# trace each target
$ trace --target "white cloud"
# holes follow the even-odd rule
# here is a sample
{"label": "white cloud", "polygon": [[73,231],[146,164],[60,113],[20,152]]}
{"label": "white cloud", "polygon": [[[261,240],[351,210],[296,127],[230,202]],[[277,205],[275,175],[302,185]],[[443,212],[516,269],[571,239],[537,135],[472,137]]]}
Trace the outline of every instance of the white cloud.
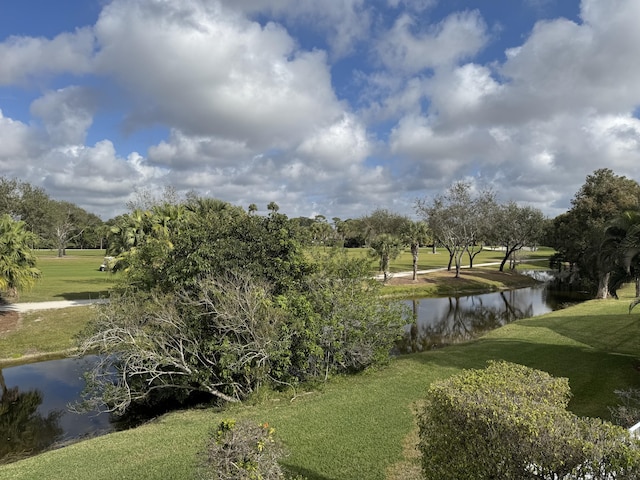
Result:
{"label": "white cloud", "polygon": [[28,175],[30,168],[30,160],[39,155],[41,151],[37,136],[33,130],[27,125],[21,122],[3,116],[1,109],[0,112],[0,171],[5,172],[12,172],[11,176],[22,178]]}
{"label": "white cloud", "polygon": [[466,11],[452,14],[437,24],[429,27],[426,31],[420,31],[414,18],[408,14],[400,15],[393,27],[381,40],[377,45],[376,50],[383,64],[390,69],[399,69],[404,72],[414,73],[427,69],[432,69],[453,64],[463,59],[473,56],[483,48],[488,39],[486,25],[478,11]]}
{"label": "white cloud", "polygon": [[319,126],[332,124],[344,111],[333,93],[326,57],[321,51],[297,51],[293,39],[279,26],[270,23],[262,27],[222,8],[216,4],[186,0],[171,3],[148,0],[133,3],[117,0],[105,8],[96,27],[96,33],[102,47],[97,59],[101,73],[115,76],[131,94],[130,100],[137,103],[129,124],[136,126],[159,122],[168,124],[190,136],[204,135],[244,142],[251,148],[260,149],[292,145]]}
{"label": "white cloud", "polygon": [[319,2],[315,0],[272,0],[267,2],[262,0],[223,0],[224,4],[230,8],[236,9],[247,14],[268,13],[283,21],[323,34],[331,50],[332,57],[339,58],[352,53],[356,44],[369,38],[372,21],[371,5],[364,0],[333,0],[329,2]]}
{"label": "white cloud", "polygon": [[9,38],[0,44],[0,85],[22,84],[40,75],[52,75],[68,73],[75,74],[82,74],[91,71],[91,62],[94,49],[94,37],[91,28],[82,28],[73,33],[63,33],[52,39],[14,36]]}
{"label": "white cloud", "polygon": [[346,169],[353,165],[362,163],[372,150],[364,127],[352,116],[344,116],[341,120],[326,128],[319,131],[314,135],[307,137],[297,149],[298,153],[309,159],[318,167],[337,170]]}
{"label": "white cloud", "polygon": [[55,145],[74,145],[84,143],[87,131],[93,122],[93,114],[97,106],[96,100],[87,88],[70,86],[66,88],[48,92],[43,96],[35,100],[31,106],[31,113],[43,120],[44,127],[48,134],[51,142]]}

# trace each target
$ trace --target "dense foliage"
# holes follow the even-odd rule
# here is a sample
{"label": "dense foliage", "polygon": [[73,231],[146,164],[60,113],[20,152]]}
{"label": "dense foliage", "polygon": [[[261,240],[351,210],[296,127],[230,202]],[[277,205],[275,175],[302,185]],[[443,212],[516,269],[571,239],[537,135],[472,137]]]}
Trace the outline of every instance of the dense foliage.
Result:
{"label": "dense foliage", "polygon": [[579,279],[583,287],[592,291],[597,298],[606,298],[609,293],[611,271],[615,270],[616,254],[608,241],[606,231],[609,224],[626,211],[637,211],[640,207],[640,185],[632,179],[616,175],[609,169],[601,169],[586,177],[585,183],[575,195],[571,202],[571,209],[553,220],[544,242],[557,250],[556,260],[560,266],[563,261],[569,264],[571,271],[575,274],[573,280]]}
{"label": "dense foliage", "polygon": [[568,380],[555,378],[546,373],[515,364],[497,362],[482,370],[470,370],[431,385],[424,409],[419,418],[420,450],[422,454],[422,468],[426,479],[477,480],[498,478],[507,480],[546,479],[636,479],[640,473],[640,442],[632,438],[626,430],[599,419],[579,418],[566,410],[570,395]]}
{"label": "dense foliage", "polygon": [[32,247],[57,249],[60,256],[64,255],[64,250],[69,247],[84,248],[103,248],[106,229],[101,219],[72,203],[51,199],[41,187],[35,187],[28,183],[0,177],[0,214],[6,214],[23,221],[27,230],[34,234]]}
{"label": "dense foliage", "polygon": [[17,296],[19,290],[31,288],[41,274],[36,267],[36,257],[32,250],[31,246],[35,240],[35,235],[28,231],[23,221],[15,221],[6,214],[0,216],[0,292],[4,292],[13,297]]}
{"label": "dense foliage", "polygon": [[132,403],[153,402],[170,398],[182,400],[194,392],[205,392],[223,401],[240,401],[262,385],[281,386],[336,373],[354,372],[386,360],[394,342],[406,322],[403,308],[380,299],[378,283],[369,278],[369,266],[365,259],[349,259],[345,254],[329,253],[313,259],[303,252],[295,225],[275,208],[265,217],[222,202],[205,199],[193,199],[180,207],[165,205],[146,212],[134,211],[111,230],[113,235],[124,240],[118,260],[123,269],[123,282],[109,304],[102,307],[81,340],[81,351],[102,353],[102,362],[90,373],[86,398],[89,405],[123,413]]}

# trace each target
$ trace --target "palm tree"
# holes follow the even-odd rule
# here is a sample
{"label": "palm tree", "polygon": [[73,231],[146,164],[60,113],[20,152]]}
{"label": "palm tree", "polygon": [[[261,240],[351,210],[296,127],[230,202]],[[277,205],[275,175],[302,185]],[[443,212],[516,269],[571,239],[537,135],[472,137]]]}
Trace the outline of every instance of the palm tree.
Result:
{"label": "palm tree", "polygon": [[19,290],[31,288],[37,279],[41,276],[41,272],[36,268],[36,257],[29,246],[35,243],[36,235],[27,230],[23,221],[14,221],[9,215],[5,214],[0,217],[0,290],[7,292],[10,296],[17,297]]}
{"label": "palm tree", "polygon": [[380,269],[383,273],[384,281],[386,282],[388,278],[388,273],[389,261],[398,257],[402,249],[402,243],[399,237],[385,233],[375,236],[371,243],[371,256],[379,259],[379,265]]}
{"label": "palm tree", "polygon": [[407,223],[402,233],[402,238],[409,246],[412,254],[413,264],[413,280],[417,280],[417,274],[419,250],[420,245],[428,242],[430,238],[430,234],[428,226],[424,221],[412,221]]}
{"label": "palm tree", "polygon": [[636,297],[640,297],[640,211],[626,211],[615,217],[605,228],[605,238],[601,245],[600,254],[610,265],[611,276],[610,281],[612,293],[623,283],[633,279],[636,286]]}

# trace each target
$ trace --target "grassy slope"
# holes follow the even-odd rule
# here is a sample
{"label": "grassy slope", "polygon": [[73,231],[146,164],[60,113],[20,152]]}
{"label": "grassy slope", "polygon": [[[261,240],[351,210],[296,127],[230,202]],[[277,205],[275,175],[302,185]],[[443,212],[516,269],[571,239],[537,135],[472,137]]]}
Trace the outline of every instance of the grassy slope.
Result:
{"label": "grassy slope", "polygon": [[247,417],[274,425],[291,454],[284,463],[295,471],[315,480],[340,479],[383,479],[389,467],[402,460],[402,444],[413,428],[412,406],[421,399],[430,383],[466,368],[483,367],[490,359],[505,359],[545,370],[555,375],[568,377],[574,396],[569,406],[578,415],[608,416],[607,406],[615,403],[614,389],[640,386],[640,379],[634,363],[640,346],[640,325],[636,315],[627,315],[628,296],[622,300],[592,301],[538,318],[520,321],[501,328],[472,343],[394,359],[389,367],[348,378],[337,379],[317,391],[300,395],[293,401],[284,396],[268,397],[254,405],[235,407],[224,413],[207,410],[195,410],[171,414],[143,427],[90,440],[0,468],[0,478],[13,479],[50,478],[85,479],[145,479],[192,478],[195,454],[204,444],[208,429],[223,417]]}

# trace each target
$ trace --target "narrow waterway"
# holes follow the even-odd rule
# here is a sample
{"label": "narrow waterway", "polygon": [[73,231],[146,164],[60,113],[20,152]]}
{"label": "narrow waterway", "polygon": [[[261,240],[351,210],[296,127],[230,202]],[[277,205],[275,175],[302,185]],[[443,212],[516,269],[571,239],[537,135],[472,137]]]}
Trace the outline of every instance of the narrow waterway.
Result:
{"label": "narrow waterway", "polygon": [[[59,447],[82,438],[99,435],[115,430],[117,425],[108,414],[93,412],[80,415],[69,411],[68,406],[78,400],[85,384],[83,374],[96,358],[86,357],[82,359],[71,358],[41,362],[0,369],[1,396],[0,401],[0,463],[35,454],[47,449]],[[477,295],[445,298],[427,298],[405,301],[414,313],[414,322],[406,327],[405,337],[396,347],[400,354],[426,350],[469,340],[515,320],[543,314],[562,307],[568,300],[542,286],[521,289]]]}

